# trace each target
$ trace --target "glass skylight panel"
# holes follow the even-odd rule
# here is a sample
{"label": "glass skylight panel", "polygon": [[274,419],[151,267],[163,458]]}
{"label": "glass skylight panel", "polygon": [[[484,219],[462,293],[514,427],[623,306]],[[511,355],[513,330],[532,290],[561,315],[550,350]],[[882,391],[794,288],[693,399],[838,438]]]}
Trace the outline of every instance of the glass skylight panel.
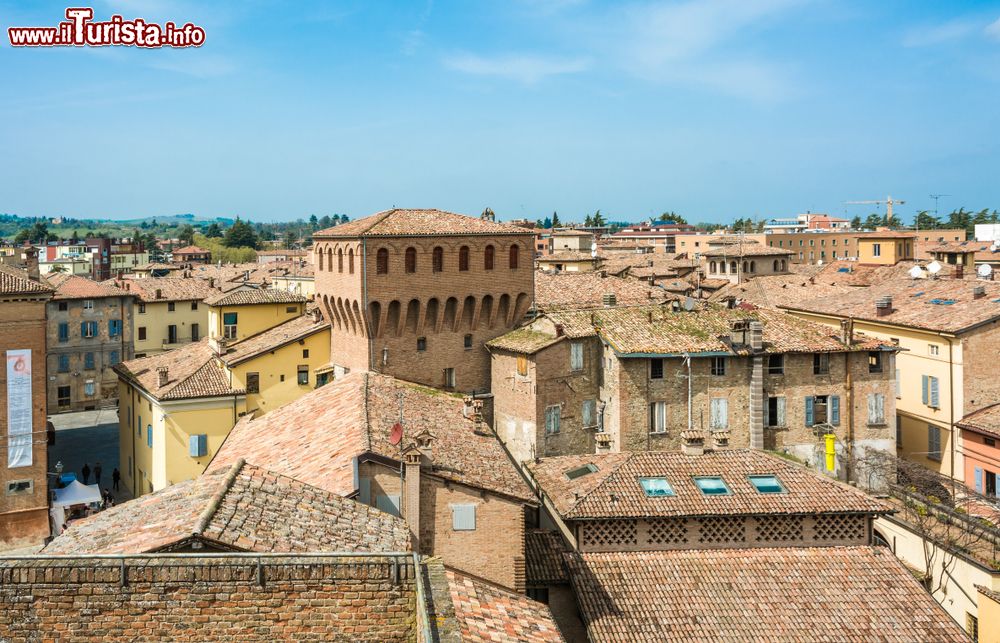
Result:
{"label": "glass skylight panel", "polygon": [[759,493],[766,494],[784,493],[785,489],[775,475],[750,475],[749,479],[751,483]]}
{"label": "glass skylight panel", "polygon": [[721,477],[697,477],[693,480],[704,495],[730,495],[731,491],[725,482]]}
{"label": "glass skylight panel", "polygon": [[598,471],[598,467],[593,464],[589,463],[580,467],[568,470],[564,472],[565,476],[569,479],[574,480],[581,477]]}
{"label": "glass skylight panel", "polygon": [[659,497],[674,496],[675,492],[665,477],[644,477],[639,479],[639,483],[647,497]]}

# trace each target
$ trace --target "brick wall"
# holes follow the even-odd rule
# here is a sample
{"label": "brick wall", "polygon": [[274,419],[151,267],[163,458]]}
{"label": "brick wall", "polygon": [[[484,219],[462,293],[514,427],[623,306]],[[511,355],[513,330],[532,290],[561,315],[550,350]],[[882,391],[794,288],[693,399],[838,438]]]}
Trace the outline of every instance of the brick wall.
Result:
{"label": "brick wall", "polygon": [[[1000,343],[1000,322],[994,321],[963,336],[961,342],[963,388],[962,399],[964,408],[956,409],[956,421],[962,416],[994,403],[1000,400],[1000,378],[996,378],[997,358],[997,347]],[[947,343],[941,347],[942,354],[948,350]]]}
{"label": "brick wall", "polygon": [[[211,558],[172,558],[104,560],[60,559],[0,562],[0,640],[35,640],[43,637],[64,640],[115,640],[232,641],[308,639],[312,640],[413,641],[416,608],[413,559],[380,556],[263,558],[259,569],[256,557]],[[123,584],[121,560],[126,563]]]}

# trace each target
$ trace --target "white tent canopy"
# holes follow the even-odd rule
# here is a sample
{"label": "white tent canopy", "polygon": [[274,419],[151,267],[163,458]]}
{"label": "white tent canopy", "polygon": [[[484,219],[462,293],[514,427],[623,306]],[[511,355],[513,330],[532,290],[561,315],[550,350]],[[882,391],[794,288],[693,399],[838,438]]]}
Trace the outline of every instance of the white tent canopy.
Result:
{"label": "white tent canopy", "polygon": [[61,489],[55,489],[55,500],[51,503],[55,506],[67,506],[102,502],[101,492],[98,485],[85,485],[76,480],[74,480],[65,487]]}

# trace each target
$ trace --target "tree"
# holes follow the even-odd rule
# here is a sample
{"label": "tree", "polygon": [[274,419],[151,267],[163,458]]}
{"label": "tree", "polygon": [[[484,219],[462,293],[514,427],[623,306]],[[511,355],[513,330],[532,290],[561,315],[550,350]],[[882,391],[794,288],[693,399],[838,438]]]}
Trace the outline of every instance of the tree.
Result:
{"label": "tree", "polygon": [[963,206],[957,210],[951,212],[948,216],[948,227],[951,228],[968,229],[971,223],[971,213],[966,211]]}
{"label": "tree", "polygon": [[941,223],[939,219],[931,214],[927,211],[923,210],[916,215],[914,221],[916,228],[922,230],[927,230],[939,228]]}
{"label": "tree", "polygon": [[600,209],[597,209],[592,218],[592,223],[594,227],[603,227],[606,223],[605,219],[601,213]]}
{"label": "tree", "polygon": [[298,236],[293,230],[289,229],[285,233],[283,241],[285,248],[289,249],[293,249],[296,245],[298,240]]}
{"label": "tree", "polygon": [[871,213],[865,220],[863,225],[864,229],[873,230],[884,225],[885,223],[885,216],[877,213]]}
{"label": "tree", "polygon": [[177,234],[179,239],[183,242],[188,245],[193,245],[193,243],[195,232],[193,226],[189,224],[184,224],[179,230]]}
{"label": "tree", "polygon": [[545,227],[550,228],[555,228],[560,227],[561,223],[558,217],[558,213],[554,211],[549,225]]}
{"label": "tree", "polygon": [[55,240],[55,236],[49,234],[45,221],[36,221],[32,227],[21,229],[15,237],[14,242],[19,245],[27,242],[43,244],[50,240]]}
{"label": "tree", "polygon": [[70,237],[70,242],[74,244],[78,243],[79,242],[79,238],[77,230],[74,229]]}
{"label": "tree", "polygon": [[593,221],[593,217],[589,214],[585,216],[584,226],[587,227],[592,227],[594,226]]}
{"label": "tree", "polygon": [[61,264],[55,264],[50,267],[49,270],[50,273],[62,273],[66,271],[66,267]]}
{"label": "tree", "polygon": [[[328,228],[334,225],[333,221],[329,215],[325,215],[319,219],[319,228],[322,229]],[[339,216],[338,219],[339,222]]]}
{"label": "tree", "polygon": [[235,248],[244,247],[256,249],[259,242],[257,234],[252,226],[238,218],[233,224],[225,233],[222,243],[224,247]]}
{"label": "tree", "polygon": [[862,225],[862,220],[860,216],[854,216],[851,221],[851,228],[855,230],[861,229]]}
{"label": "tree", "polygon": [[687,224],[686,219],[672,211],[665,211],[658,217],[658,221],[665,223],[683,224]]}
{"label": "tree", "polygon": [[222,238],[223,236],[222,230],[217,222],[213,222],[205,228],[204,233],[206,237],[211,238]]}
{"label": "tree", "polygon": [[311,214],[309,218],[309,222],[312,229],[314,230],[318,229],[319,220],[315,214]]}

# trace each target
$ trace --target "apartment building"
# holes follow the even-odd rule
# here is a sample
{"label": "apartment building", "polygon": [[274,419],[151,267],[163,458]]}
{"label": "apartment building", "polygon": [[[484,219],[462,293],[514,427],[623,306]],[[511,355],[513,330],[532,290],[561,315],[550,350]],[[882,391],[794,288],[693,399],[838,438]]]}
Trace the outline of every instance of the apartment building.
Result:
{"label": "apartment building", "polygon": [[48,510],[47,445],[46,320],[46,308],[54,290],[40,279],[37,266],[37,255],[33,249],[28,251],[29,272],[0,264],[0,317],[5,331],[0,336],[0,350],[4,355],[5,366],[0,375],[0,442],[3,446],[4,459],[0,471],[2,490],[0,498],[0,547],[5,549],[39,545],[50,533]]}
{"label": "apartment building", "polygon": [[964,482],[968,487],[985,496],[996,498],[998,489],[997,481],[1000,476],[1000,448],[996,445],[1000,435],[1000,403],[995,403],[966,415],[956,425],[961,431],[960,440],[964,463]]}
{"label": "apartment building", "polygon": [[701,253],[702,272],[707,279],[723,279],[733,283],[740,283],[754,277],[787,274],[791,251],[773,247],[754,242],[738,242],[731,244],[721,244]]}
{"label": "apartment building", "polygon": [[130,292],[108,283],[98,283],[86,277],[54,272],[46,278],[56,291],[47,306],[47,336],[48,408],[50,413],[90,410],[102,407],[114,407],[118,396],[118,379],[113,367],[134,355],[133,332],[134,314],[133,297]]}
{"label": "apartment building", "polygon": [[219,294],[219,290],[213,287],[212,281],[179,276],[167,277],[124,279],[111,282],[135,297],[133,332],[134,356],[138,358],[159,354],[201,340],[208,332],[208,307],[203,300]]}
{"label": "apartment building", "polygon": [[1000,335],[1000,283],[959,279],[902,279],[890,280],[831,296],[803,296],[799,301],[782,304],[781,308],[804,319],[839,329],[842,322],[852,323],[856,333],[869,339],[900,347],[896,365],[896,447],[900,456],[957,479],[964,479],[965,466],[960,433],[955,426],[963,417],[1000,400],[1000,384],[994,375]]}
{"label": "apartment building", "polygon": [[305,314],[307,298],[288,291],[250,287],[241,287],[236,289],[216,294],[204,301],[209,306],[208,338],[225,342],[238,342]]}
{"label": "apartment building", "polygon": [[[894,346],[872,338],[853,335],[849,327],[834,331],[774,310],[746,310],[709,306],[687,311],[677,301],[669,305],[639,306],[549,313],[522,328],[491,341],[495,428],[517,461],[554,455],[606,452],[673,451],[679,449],[683,430],[728,431],[733,446],[783,450],[827,473],[845,479],[856,479],[851,462],[855,450],[876,449],[892,452],[894,445]],[[835,449],[832,461],[826,453]]]}
{"label": "apartment building", "polygon": [[466,391],[488,390],[490,366],[484,343],[516,326],[532,304],[533,290],[533,231],[439,210],[393,209],[314,233],[317,300],[332,326],[331,360],[341,374],[347,370],[375,370],[434,387]]}
{"label": "apartment building", "polygon": [[[814,264],[820,261],[824,263],[840,259],[859,259],[858,239],[870,233],[859,231],[842,232],[838,231],[823,231],[818,232],[786,233],[771,233],[760,235],[758,241],[772,247],[792,250],[791,262],[798,264]],[[966,240],[966,231],[962,229],[937,229],[933,230],[899,231],[907,235],[915,235],[913,242],[937,241],[941,242],[948,241],[960,242]]]}
{"label": "apartment building", "polygon": [[171,260],[176,263],[195,264],[206,264],[211,263],[211,251],[194,245],[189,245],[171,251]]}

